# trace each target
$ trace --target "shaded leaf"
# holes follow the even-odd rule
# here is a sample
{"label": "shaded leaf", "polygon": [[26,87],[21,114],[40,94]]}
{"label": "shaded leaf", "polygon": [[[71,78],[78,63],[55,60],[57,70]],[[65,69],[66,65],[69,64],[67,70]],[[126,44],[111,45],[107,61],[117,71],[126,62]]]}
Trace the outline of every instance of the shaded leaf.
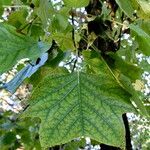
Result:
{"label": "shaded leaf", "polygon": [[72,141],[66,144],[65,148],[63,149],[66,150],[78,150],[80,148],[84,148],[86,144],[86,143],[85,139],[79,139]]}
{"label": "shaded leaf", "polygon": [[73,45],[72,34],[70,33],[66,33],[66,34],[58,32],[59,33],[55,33],[50,37],[55,40],[63,51],[69,50],[70,49],[74,49],[74,43]]}
{"label": "shaded leaf", "polygon": [[59,67],[53,68],[46,66],[44,66],[38,70],[33,76],[31,76],[28,82],[33,85],[33,89],[34,88],[45,78],[45,76],[49,75],[53,75],[57,74],[57,72],[64,74],[62,73],[68,73],[67,69],[65,68]]}
{"label": "shaded leaf", "polygon": [[68,24],[68,18],[63,15],[59,14],[56,14],[53,18],[52,22],[52,26],[53,30],[55,29],[57,31],[63,31],[67,28]]}
{"label": "shaded leaf", "polygon": [[4,9],[4,5],[10,5],[12,1],[13,0],[0,0],[0,18],[2,16]]}
{"label": "shaded leaf", "polygon": [[40,0],[39,2],[39,6],[36,10],[37,14],[40,18],[42,22],[44,28],[46,28],[48,24],[47,24],[49,21],[51,15],[52,17],[53,8],[51,2],[47,0]]}
{"label": "shaded leaf", "polygon": [[9,91],[9,92],[13,94],[22,83],[25,79],[31,77],[33,73],[34,74],[41,66],[43,66],[46,61],[47,61],[48,57],[48,53],[44,53],[44,55],[43,53],[39,59],[41,60],[38,63],[37,65],[36,62],[31,62],[33,63],[29,64],[26,66],[16,74],[14,78],[7,83],[5,84],[1,87],[0,88],[4,88]]}
{"label": "shaded leaf", "polygon": [[43,53],[49,49],[49,45],[45,44],[42,42],[38,42],[31,38],[32,37],[22,35],[16,32],[14,27],[4,24],[0,24],[0,62],[0,73],[4,72],[8,70],[14,65],[16,64],[18,60],[25,58],[27,58],[35,60]]}
{"label": "shaded leaf", "polygon": [[133,18],[134,16],[133,17],[134,10],[135,10],[133,5],[131,1],[132,0],[116,0],[116,2],[122,10],[128,17]]}
{"label": "shaded leaf", "polygon": [[124,60],[116,54],[115,55],[111,55],[112,59],[113,57],[115,62],[114,65],[114,69],[118,70],[120,72],[128,77],[133,82],[137,79],[141,78],[142,72],[141,68],[137,66],[135,66],[135,65]]}
{"label": "shaded leaf", "polygon": [[138,94],[138,92],[134,90],[133,86],[129,78],[128,79],[125,75],[121,74],[120,74],[118,78],[120,82],[121,82],[128,92],[132,94],[131,102],[132,100],[135,104],[140,114],[141,113],[143,115],[147,116],[148,117],[149,116],[148,111],[147,111],[145,106],[144,105],[140,96],[140,91]]}
{"label": "shaded leaf", "polygon": [[150,39],[150,35],[147,34],[143,29],[136,25],[130,24],[130,28],[132,31],[133,36],[135,36],[135,38],[139,45],[139,50],[141,51],[146,55],[150,55],[150,41],[149,43]]}
{"label": "shaded leaf", "polygon": [[21,9],[23,10],[19,10],[11,13],[8,17],[8,23],[13,26],[17,28],[18,29],[23,25],[27,23],[26,18],[28,14],[27,9]]}
{"label": "shaded leaf", "polygon": [[11,132],[9,132],[4,135],[0,137],[0,146],[10,145],[10,144],[14,143],[15,139],[16,141],[16,137],[15,133]]}
{"label": "shaded leaf", "polygon": [[69,7],[75,7],[73,8],[83,7],[87,6],[89,4],[89,0],[72,0],[74,1],[70,0],[63,0],[65,5]]}

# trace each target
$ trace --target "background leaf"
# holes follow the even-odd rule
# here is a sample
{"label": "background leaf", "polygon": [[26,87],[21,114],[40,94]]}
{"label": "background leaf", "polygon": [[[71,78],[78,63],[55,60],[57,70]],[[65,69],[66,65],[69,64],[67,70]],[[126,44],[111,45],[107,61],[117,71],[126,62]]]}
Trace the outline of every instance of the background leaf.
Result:
{"label": "background leaf", "polygon": [[135,10],[133,5],[132,4],[131,0],[116,0],[116,2],[122,10],[128,17],[133,18],[134,16],[133,17],[134,10]]}
{"label": "background leaf", "polygon": [[28,13],[27,9],[21,9],[23,10],[19,10],[11,13],[8,17],[8,24],[9,24],[17,28],[18,29],[23,25],[27,23],[26,18],[28,14]]}
{"label": "background leaf", "polygon": [[146,55],[150,55],[150,48],[149,50],[150,46],[150,41],[149,43],[150,39],[150,35],[148,34],[141,28],[137,25],[130,24],[130,28],[132,31],[132,35],[136,37],[135,38],[139,45],[139,50],[141,51]]}
{"label": "background leaf", "polygon": [[72,0],[74,1],[70,0],[63,0],[65,5],[69,7],[77,8],[80,7],[84,7],[88,5],[89,1],[90,0]]}
{"label": "background leaf", "polygon": [[44,28],[46,28],[48,24],[50,17],[51,16],[52,16],[54,10],[53,9],[51,2],[47,0],[39,0],[39,6],[36,10],[37,14],[40,18],[42,22]]}
{"label": "background leaf", "polygon": [[0,0],[0,19],[3,13],[4,9],[4,7],[2,6],[6,5],[10,5],[12,1],[13,0]]}
{"label": "background leaf", "polygon": [[8,70],[14,65],[16,64],[18,60],[25,58],[27,58],[35,60],[43,53],[49,49],[49,45],[45,44],[41,42],[38,42],[31,38],[32,37],[22,35],[17,33],[14,27],[4,24],[0,24],[0,56],[1,54],[0,61],[0,73],[4,72]]}

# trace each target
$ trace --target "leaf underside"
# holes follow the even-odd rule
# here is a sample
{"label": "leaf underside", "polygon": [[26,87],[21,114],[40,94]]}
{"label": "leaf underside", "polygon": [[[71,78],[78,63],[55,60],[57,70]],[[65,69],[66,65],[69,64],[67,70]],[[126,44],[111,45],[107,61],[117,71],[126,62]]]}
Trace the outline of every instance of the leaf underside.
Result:
{"label": "leaf underside", "polygon": [[30,102],[30,106],[27,110],[23,115],[23,117],[38,117],[41,119],[40,132],[39,130],[41,144],[43,148],[50,147],[55,145],[67,143],[73,139],[84,136],[106,144],[117,146],[123,148],[125,144],[125,137],[124,128],[122,120],[122,114],[126,112],[132,111],[132,107],[130,103],[127,102],[131,95],[121,88],[117,83],[110,75],[106,76],[103,74],[98,75],[88,74],[78,72],[78,73],[67,74],[61,75],[49,75],[43,79],[35,89],[32,95]]}

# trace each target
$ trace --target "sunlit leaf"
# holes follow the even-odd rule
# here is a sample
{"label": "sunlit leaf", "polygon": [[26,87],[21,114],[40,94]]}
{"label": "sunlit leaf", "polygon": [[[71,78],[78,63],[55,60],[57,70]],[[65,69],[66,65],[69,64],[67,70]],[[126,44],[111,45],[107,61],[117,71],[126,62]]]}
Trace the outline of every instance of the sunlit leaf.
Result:
{"label": "sunlit leaf", "polygon": [[30,101],[30,105],[26,112],[22,115],[25,117],[39,117],[41,120],[40,131],[39,131],[42,147],[49,147],[60,144],[66,143],[77,137],[89,137],[97,141],[111,145],[117,146],[122,148],[126,145],[124,144],[125,139],[124,126],[122,120],[122,113],[133,111],[134,109],[130,102],[131,95],[122,88],[111,74],[106,75],[106,71],[110,73],[105,64],[102,62],[98,65],[102,67],[100,67],[98,75],[94,74],[87,74],[82,72],[78,72],[69,74],[59,74],[49,75],[44,78],[37,86],[32,94]]}
{"label": "sunlit leaf", "polygon": [[69,7],[75,7],[73,8],[83,7],[87,6],[89,2],[89,0],[63,0],[65,5]]}

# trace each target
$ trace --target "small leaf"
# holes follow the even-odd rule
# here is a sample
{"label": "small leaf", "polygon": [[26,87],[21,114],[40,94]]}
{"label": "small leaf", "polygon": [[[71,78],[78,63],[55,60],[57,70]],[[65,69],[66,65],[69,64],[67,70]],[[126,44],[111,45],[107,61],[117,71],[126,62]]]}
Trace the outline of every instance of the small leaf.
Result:
{"label": "small leaf", "polygon": [[146,55],[150,55],[150,35],[147,34],[143,29],[136,25],[130,24],[130,28],[132,31],[133,36],[135,36],[135,38],[139,45],[139,50],[141,51]]}
{"label": "small leaf", "polygon": [[68,24],[68,18],[60,14],[56,14],[53,18],[52,23],[52,28],[56,30],[57,31],[63,31],[67,28]]}
{"label": "small leaf", "polygon": [[8,5],[9,6],[11,4],[12,0],[0,0],[0,18],[2,16],[4,9],[4,5]]}
{"label": "small leaf", "polygon": [[8,17],[8,23],[13,26],[17,28],[18,29],[23,25],[27,23],[26,18],[28,14],[27,9],[21,9],[23,10],[19,10],[11,13]]}
{"label": "small leaf", "polygon": [[58,32],[59,33],[56,33],[52,34],[51,38],[55,40],[63,51],[65,51],[69,49],[74,49],[74,45],[72,40],[72,36],[71,33],[66,33],[66,34]]}
{"label": "small leaf", "polygon": [[[144,17],[145,18],[149,18],[150,20],[150,0],[136,0],[139,5],[141,8],[142,14]],[[139,15],[140,15],[140,14],[139,13]]]}
{"label": "small leaf", "polygon": [[49,45],[45,44],[42,42],[38,42],[31,38],[32,37],[22,35],[16,32],[15,28],[9,25],[4,24],[0,24],[0,62],[0,73],[7,71],[15,65],[20,59],[27,58],[35,60],[43,53],[49,49]]}
{"label": "small leaf", "polygon": [[135,91],[131,82],[129,78],[122,74],[120,74],[118,78],[119,80],[127,91],[132,94],[131,102],[132,100],[134,102],[136,106],[139,110],[138,109],[139,113],[142,113],[140,114],[144,115],[148,117],[149,115],[147,110],[146,109],[146,108],[143,103],[140,96],[139,97],[140,94]]}
{"label": "small leaf", "polygon": [[119,71],[123,74],[130,78],[130,80],[134,82],[136,79],[140,79],[142,74],[142,71],[140,67],[136,66],[135,65],[124,60],[116,54],[110,56],[114,59],[115,62],[113,67],[115,67],[113,68]]}
{"label": "small leaf", "polygon": [[134,10],[135,10],[133,5],[131,1],[132,0],[116,0],[116,2],[122,10],[128,17],[133,18],[134,16],[133,17]]}
{"label": "small leaf", "polygon": [[52,15],[53,11],[53,8],[51,2],[47,0],[40,0],[39,5],[39,6],[36,10],[37,14],[40,18],[42,22],[44,28],[46,28],[48,24],[49,20]]}
{"label": "small leaf", "polygon": [[77,8],[80,7],[84,7],[88,5],[89,4],[89,0],[63,0],[65,5],[69,7]]}

